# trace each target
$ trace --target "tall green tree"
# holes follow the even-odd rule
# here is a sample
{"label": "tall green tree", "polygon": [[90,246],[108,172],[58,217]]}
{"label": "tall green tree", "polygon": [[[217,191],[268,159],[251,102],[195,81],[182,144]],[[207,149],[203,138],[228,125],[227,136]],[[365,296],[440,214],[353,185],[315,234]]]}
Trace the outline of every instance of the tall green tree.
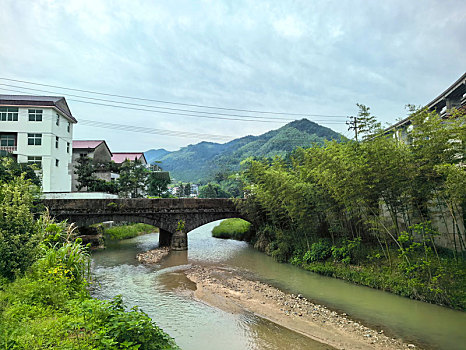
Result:
{"label": "tall green tree", "polygon": [[187,198],[188,197],[191,195],[191,183],[187,183],[184,187],[184,194]]}
{"label": "tall green tree", "polygon": [[149,173],[147,181],[147,191],[150,196],[162,197],[167,190],[169,185],[171,181],[170,177],[169,172],[159,171],[153,171]]}
{"label": "tall green tree", "polygon": [[149,172],[146,168],[141,161],[137,160],[133,161],[125,160],[122,164],[120,170],[120,176],[118,179],[118,183],[121,196],[131,198],[136,198],[143,197],[146,190],[146,180]]}
{"label": "tall green tree", "polygon": [[78,181],[77,190],[80,191],[83,189],[88,189],[92,188],[97,179],[95,175],[95,169],[93,161],[90,157],[85,156],[81,156],[76,160],[77,164],[74,172],[77,176],[77,183]]}

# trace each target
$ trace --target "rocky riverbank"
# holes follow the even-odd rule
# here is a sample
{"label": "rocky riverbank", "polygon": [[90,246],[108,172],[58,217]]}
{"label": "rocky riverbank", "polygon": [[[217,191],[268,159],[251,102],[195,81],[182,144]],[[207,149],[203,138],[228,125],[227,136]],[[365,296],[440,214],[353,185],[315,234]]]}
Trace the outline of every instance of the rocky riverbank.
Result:
{"label": "rocky riverbank", "polygon": [[137,254],[137,258],[139,262],[147,264],[153,264],[157,263],[162,259],[169,254],[171,248],[167,247],[160,247],[155,249],[141,253]]}
{"label": "rocky riverbank", "polygon": [[391,338],[385,335],[383,330],[374,330],[352,320],[345,314],[340,314],[321,305],[314,304],[301,295],[287,294],[265,283],[246,279],[234,271],[225,268],[215,267],[194,266],[186,271],[187,278],[196,283],[197,288],[194,293],[194,297],[213,306],[220,308],[226,311],[238,313],[245,310],[251,312],[287,328],[305,335],[317,341],[331,346],[337,349],[413,349],[418,347],[412,344],[407,344],[397,339]]}

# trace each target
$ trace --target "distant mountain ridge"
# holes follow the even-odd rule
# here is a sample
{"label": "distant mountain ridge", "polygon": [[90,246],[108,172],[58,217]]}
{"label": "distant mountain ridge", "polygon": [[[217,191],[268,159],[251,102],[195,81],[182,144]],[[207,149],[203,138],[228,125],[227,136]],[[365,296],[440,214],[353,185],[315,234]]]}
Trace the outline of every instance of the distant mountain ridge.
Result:
{"label": "distant mountain ridge", "polygon": [[335,140],[340,141],[345,138],[340,134],[328,128],[306,119],[301,119],[289,123],[279,129],[273,130],[258,136],[247,136],[222,144],[204,141],[194,145],[189,145],[173,152],[161,149],[145,151],[145,156],[148,162],[161,161],[161,167],[171,173],[171,177],[178,181],[189,182],[199,182],[199,180],[207,180],[219,171],[235,171],[239,169],[239,163],[248,157],[273,157],[277,155],[284,156],[298,147],[310,147],[313,143],[323,144],[325,140]]}

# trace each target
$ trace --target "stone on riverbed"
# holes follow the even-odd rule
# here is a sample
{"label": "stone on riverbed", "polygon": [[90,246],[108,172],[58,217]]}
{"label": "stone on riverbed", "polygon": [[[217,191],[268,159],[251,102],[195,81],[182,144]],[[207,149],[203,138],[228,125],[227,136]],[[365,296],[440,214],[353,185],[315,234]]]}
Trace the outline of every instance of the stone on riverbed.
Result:
{"label": "stone on riverbed", "polygon": [[153,264],[157,263],[163,258],[168,255],[170,251],[170,247],[160,247],[143,253],[139,253],[137,256],[138,261],[144,263],[149,264]]}

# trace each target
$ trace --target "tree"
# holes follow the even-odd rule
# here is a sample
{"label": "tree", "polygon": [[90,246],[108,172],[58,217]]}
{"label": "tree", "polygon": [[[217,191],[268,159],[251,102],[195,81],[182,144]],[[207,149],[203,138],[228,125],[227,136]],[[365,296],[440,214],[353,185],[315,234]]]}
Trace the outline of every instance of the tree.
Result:
{"label": "tree", "polygon": [[89,190],[97,179],[95,175],[94,176],[95,168],[92,159],[86,156],[80,156],[77,160],[77,165],[74,172],[77,176],[78,185],[77,188],[78,191],[85,188]]}
{"label": "tree", "polygon": [[191,185],[192,184],[188,183],[184,186],[184,194],[186,197],[190,197],[191,193]]}
{"label": "tree", "polygon": [[12,180],[17,177],[20,177],[23,173],[26,180],[30,180],[34,185],[39,186],[41,185],[41,181],[37,176],[35,172],[35,165],[31,165],[22,163],[18,163],[11,157],[6,156],[0,158],[0,182],[8,182]]}
{"label": "tree", "polygon": [[167,190],[169,185],[171,181],[170,177],[169,172],[158,171],[154,171],[149,173],[147,181],[147,191],[150,196],[162,197]]}
{"label": "tree", "polygon": [[376,117],[372,116],[370,112],[370,108],[362,104],[356,104],[359,109],[358,115],[356,118],[352,117],[352,122],[348,123],[351,125],[350,128],[355,130],[355,138],[358,142],[358,135],[363,135],[364,139],[373,136],[378,133],[381,129],[381,123],[377,121]]}
{"label": "tree", "polygon": [[120,176],[118,179],[118,183],[121,196],[131,198],[135,198],[142,197],[145,191],[146,183],[146,179],[149,172],[145,167],[140,160],[131,161],[125,160],[122,164],[120,170]]}
{"label": "tree", "polygon": [[223,190],[222,189],[219,184],[213,183],[208,183],[207,185],[200,188],[199,193],[199,197],[202,198],[227,198],[231,197],[231,195]]}

